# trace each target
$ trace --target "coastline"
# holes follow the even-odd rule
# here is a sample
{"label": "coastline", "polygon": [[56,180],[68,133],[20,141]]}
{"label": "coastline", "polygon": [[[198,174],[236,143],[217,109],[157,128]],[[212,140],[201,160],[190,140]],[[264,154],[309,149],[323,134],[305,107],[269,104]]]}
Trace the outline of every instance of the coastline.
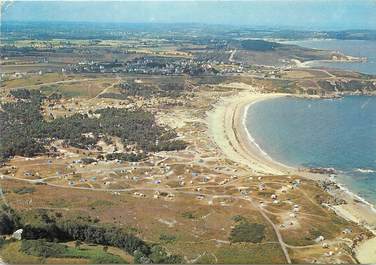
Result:
{"label": "coastline", "polygon": [[287,94],[265,94],[242,91],[239,94],[221,99],[214,107],[214,111],[210,111],[208,114],[208,119],[209,133],[211,137],[226,156],[236,162],[248,166],[251,171],[257,175],[263,175],[267,174],[276,175],[284,175],[289,174],[292,169],[274,161],[261,150],[259,146],[252,144],[248,137],[248,133],[243,129],[244,111],[249,104],[272,98],[284,96]]}
{"label": "coastline", "polygon": [[[213,110],[208,113],[208,121],[209,133],[211,137],[226,156],[230,159],[234,161],[248,166],[253,173],[257,175],[298,175],[302,177],[312,179],[316,181],[329,180],[333,181],[335,188],[328,192],[333,196],[346,202],[346,204],[336,205],[328,205],[335,213],[345,219],[356,223],[366,228],[376,236],[376,210],[374,206],[344,186],[329,178],[328,174],[320,174],[303,171],[296,168],[290,167],[274,160],[263,151],[249,132],[245,125],[246,116],[248,108],[257,102],[261,101],[290,95],[273,93],[267,94],[258,92],[242,91],[235,95],[223,98],[215,105]],[[356,252],[357,258],[361,261],[366,260],[376,262],[376,253],[371,253],[373,245],[367,242],[375,242],[375,237],[360,243]]]}
{"label": "coastline", "polygon": [[346,59],[319,59],[304,61],[306,62],[300,62],[302,61],[296,59],[292,59],[291,62],[298,68],[305,68],[320,67],[320,63],[363,63],[367,61],[367,59],[358,57],[348,56],[344,55]]}
{"label": "coastline", "polygon": [[[246,126],[247,114],[250,107],[256,103],[260,102],[261,101],[267,100],[267,98],[262,98],[264,99],[255,100],[245,106],[240,110],[243,114],[242,121],[242,125],[244,130],[247,135],[248,141],[252,142],[250,144],[251,146],[255,146],[256,148],[266,160],[278,164],[278,166],[285,167],[287,171],[288,169],[292,170],[295,168],[290,167],[272,159],[257,143]],[[279,95],[274,97],[273,98],[281,97],[285,95]],[[239,135],[240,133],[240,128],[239,130]]]}

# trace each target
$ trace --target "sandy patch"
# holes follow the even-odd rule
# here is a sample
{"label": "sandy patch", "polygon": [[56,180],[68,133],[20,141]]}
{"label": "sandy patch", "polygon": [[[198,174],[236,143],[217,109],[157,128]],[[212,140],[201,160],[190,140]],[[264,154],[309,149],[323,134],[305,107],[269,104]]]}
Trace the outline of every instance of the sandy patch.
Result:
{"label": "sandy patch", "polygon": [[376,262],[376,237],[362,243],[357,249],[356,252],[357,259],[363,264],[375,264]]}

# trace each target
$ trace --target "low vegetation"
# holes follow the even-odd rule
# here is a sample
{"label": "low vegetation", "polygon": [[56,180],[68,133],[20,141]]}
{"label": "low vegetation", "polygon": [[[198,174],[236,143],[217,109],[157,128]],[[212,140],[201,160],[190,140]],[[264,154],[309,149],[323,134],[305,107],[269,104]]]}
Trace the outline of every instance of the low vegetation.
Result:
{"label": "low vegetation", "polygon": [[244,242],[259,243],[263,240],[265,236],[264,232],[265,228],[265,225],[256,223],[249,223],[244,217],[240,216],[237,216],[233,218],[237,223],[235,226],[232,230],[230,234],[229,240],[235,243],[240,242]]}
{"label": "low vegetation", "polygon": [[185,90],[185,86],[184,82],[180,81],[173,82],[171,79],[169,82],[165,82],[158,85],[138,84],[134,82],[129,82],[120,84],[119,86],[121,93],[124,97],[137,96],[146,98],[158,96],[159,97],[176,97],[180,96],[183,91]]}
{"label": "low vegetation", "polygon": [[15,193],[19,195],[28,194],[33,193],[35,190],[35,188],[31,187],[23,187],[19,188],[16,188],[12,190]]}
{"label": "low vegetation", "polygon": [[26,254],[34,256],[45,257],[45,258],[50,257],[56,257],[64,254],[67,248],[66,246],[52,242],[48,242],[43,239],[39,239],[41,240],[23,240],[21,244],[21,248],[20,249]]}
{"label": "low vegetation", "polygon": [[176,237],[175,235],[165,234],[161,234],[159,238],[162,241],[167,243],[171,243],[175,241],[176,241]]}
{"label": "low vegetation", "polygon": [[33,256],[41,257],[46,258],[52,257],[63,258],[71,258],[88,259],[91,263],[98,264],[107,264],[126,263],[121,257],[111,254],[99,249],[82,249],[78,247],[74,248],[61,244],[53,242],[49,242],[43,239],[37,240],[22,240],[20,250],[26,254]]}

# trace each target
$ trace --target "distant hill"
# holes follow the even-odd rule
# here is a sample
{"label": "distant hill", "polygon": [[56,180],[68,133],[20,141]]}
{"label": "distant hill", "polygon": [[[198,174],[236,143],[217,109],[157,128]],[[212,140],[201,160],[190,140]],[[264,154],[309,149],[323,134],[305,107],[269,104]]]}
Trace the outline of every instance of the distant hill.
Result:
{"label": "distant hill", "polygon": [[276,49],[278,47],[283,46],[280,44],[275,42],[271,42],[262,40],[253,40],[249,39],[251,40],[245,40],[241,41],[241,47],[246,50],[257,51],[272,51]]}

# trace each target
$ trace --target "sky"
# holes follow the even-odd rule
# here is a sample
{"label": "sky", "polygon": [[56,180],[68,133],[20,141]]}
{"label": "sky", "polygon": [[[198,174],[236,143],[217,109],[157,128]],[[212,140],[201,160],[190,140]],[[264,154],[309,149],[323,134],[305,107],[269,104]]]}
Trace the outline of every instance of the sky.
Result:
{"label": "sky", "polygon": [[287,28],[294,29],[325,30],[364,29],[376,29],[376,0],[265,0],[233,1],[206,1],[202,0],[190,1],[177,0],[173,1],[160,1],[156,0],[144,1],[78,1],[74,0],[66,1],[53,1],[9,1],[2,5],[2,21],[68,21],[91,22],[166,23],[191,23],[241,25],[257,27]]}

